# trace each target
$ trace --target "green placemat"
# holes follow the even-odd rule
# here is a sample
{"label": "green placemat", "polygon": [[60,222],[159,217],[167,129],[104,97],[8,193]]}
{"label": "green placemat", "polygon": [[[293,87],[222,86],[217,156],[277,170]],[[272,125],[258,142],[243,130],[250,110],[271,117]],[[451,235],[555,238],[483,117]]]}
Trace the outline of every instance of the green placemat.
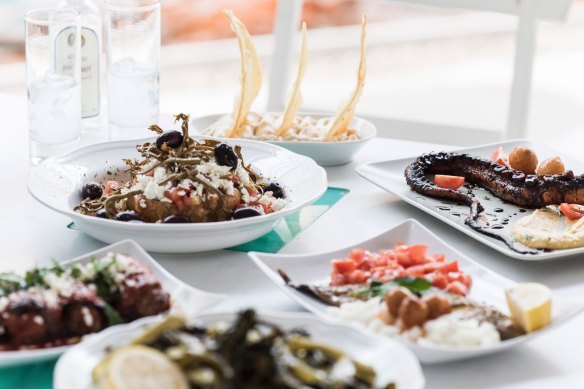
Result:
{"label": "green placemat", "polygon": [[0,389],[52,389],[53,372],[56,361],[49,361],[35,364],[23,365],[15,367],[10,367],[0,368]]}
{"label": "green placemat", "polygon": [[[275,228],[265,235],[251,242],[228,249],[245,252],[250,251],[258,251],[270,253],[276,253],[345,196],[350,191],[343,188],[329,187],[323,196],[310,205],[295,213],[287,216],[277,224]],[[52,389],[53,372],[56,361],[50,361],[41,363],[18,366],[14,367],[0,368],[0,389]],[[71,229],[77,229],[73,222],[66,226]]]}
{"label": "green placemat", "polygon": [[265,235],[253,241],[230,248],[229,250],[246,252],[253,251],[258,251],[268,253],[276,253],[283,247],[297,236],[301,232],[309,226],[335,204],[343,198],[349,191],[349,189],[329,187],[323,196],[310,205],[305,207],[297,212],[287,216],[277,224],[275,228]]}

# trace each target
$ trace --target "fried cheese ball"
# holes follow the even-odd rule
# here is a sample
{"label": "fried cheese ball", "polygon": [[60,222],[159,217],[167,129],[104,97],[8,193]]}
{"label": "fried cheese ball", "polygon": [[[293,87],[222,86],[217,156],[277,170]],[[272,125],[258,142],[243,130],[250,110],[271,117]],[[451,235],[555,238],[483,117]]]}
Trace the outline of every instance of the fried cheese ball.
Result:
{"label": "fried cheese ball", "polygon": [[531,148],[527,147],[515,147],[509,154],[509,164],[513,169],[518,170],[526,174],[535,174],[536,170],[538,166],[538,159],[536,154]]}
{"label": "fried cheese ball", "polygon": [[537,174],[548,174],[546,175],[562,174],[566,172],[565,166],[560,157],[554,157],[545,160],[541,162],[536,171]]}

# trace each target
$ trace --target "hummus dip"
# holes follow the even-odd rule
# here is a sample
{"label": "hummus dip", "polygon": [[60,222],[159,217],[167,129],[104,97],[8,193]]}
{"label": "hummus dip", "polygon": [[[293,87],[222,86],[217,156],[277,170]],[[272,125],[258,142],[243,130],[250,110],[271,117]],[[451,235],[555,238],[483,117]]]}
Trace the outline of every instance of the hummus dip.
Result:
{"label": "hummus dip", "polygon": [[543,208],[535,211],[531,214],[520,219],[514,224],[511,231],[511,235],[514,240],[528,247],[539,249],[564,249],[575,248],[584,246],[584,218],[576,220],[570,220],[559,213],[547,208]]}

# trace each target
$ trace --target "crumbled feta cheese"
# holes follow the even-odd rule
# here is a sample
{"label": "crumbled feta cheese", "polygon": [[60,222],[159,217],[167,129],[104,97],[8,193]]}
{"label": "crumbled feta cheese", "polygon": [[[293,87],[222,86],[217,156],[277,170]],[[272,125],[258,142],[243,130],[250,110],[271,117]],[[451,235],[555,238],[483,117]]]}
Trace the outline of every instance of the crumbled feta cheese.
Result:
{"label": "crumbled feta cheese", "polygon": [[40,326],[44,324],[44,318],[42,316],[38,315],[35,315],[33,319],[34,323],[35,323]]}
{"label": "crumbled feta cheese", "polygon": [[93,324],[94,319],[90,312],[88,307],[84,306],[81,308],[81,312],[84,323],[87,327],[91,327]]}

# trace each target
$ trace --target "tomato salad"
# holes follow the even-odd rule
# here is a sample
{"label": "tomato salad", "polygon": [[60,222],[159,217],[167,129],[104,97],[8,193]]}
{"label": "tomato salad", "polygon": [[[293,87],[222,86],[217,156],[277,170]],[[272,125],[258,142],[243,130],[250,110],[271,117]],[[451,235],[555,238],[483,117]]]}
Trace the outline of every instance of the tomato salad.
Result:
{"label": "tomato salad", "polygon": [[373,281],[390,282],[395,279],[403,277],[424,278],[432,282],[433,286],[451,293],[463,296],[467,295],[473,282],[469,275],[460,270],[457,260],[447,262],[444,254],[428,254],[428,247],[424,245],[415,245],[409,246],[398,242],[393,249],[386,249],[374,252],[359,248],[351,250],[346,258],[332,260],[332,271],[330,281],[330,286],[337,286],[369,283]]}

